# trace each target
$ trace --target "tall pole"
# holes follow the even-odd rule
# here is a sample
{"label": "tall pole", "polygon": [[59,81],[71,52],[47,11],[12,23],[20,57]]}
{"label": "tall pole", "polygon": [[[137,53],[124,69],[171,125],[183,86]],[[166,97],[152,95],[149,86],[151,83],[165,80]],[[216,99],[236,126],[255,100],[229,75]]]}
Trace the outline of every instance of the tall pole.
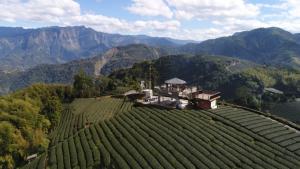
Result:
{"label": "tall pole", "polygon": [[152,89],[151,77],[152,65],[150,62],[149,73],[149,89]]}

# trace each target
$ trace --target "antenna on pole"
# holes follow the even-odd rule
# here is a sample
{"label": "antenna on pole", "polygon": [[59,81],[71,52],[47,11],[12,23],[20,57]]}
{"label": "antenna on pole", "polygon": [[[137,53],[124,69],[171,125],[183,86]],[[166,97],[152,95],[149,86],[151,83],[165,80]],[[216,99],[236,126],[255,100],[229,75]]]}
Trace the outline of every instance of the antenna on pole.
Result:
{"label": "antenna on pole", "polygon": [[152,89],[152,85],[151,78],[152,74],[151,73],[152,69],[152,65],[150,61],[149,72],[149,89]]}

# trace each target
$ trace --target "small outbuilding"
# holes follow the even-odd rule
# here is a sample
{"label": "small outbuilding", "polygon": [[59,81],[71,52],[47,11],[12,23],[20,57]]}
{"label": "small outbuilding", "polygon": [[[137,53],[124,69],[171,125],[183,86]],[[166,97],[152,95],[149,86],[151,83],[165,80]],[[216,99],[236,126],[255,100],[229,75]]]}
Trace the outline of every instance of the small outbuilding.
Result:
{"label": "small outbuilding", "polygon": [[216,109],[217,107],[217,101],[220,97],[220,92],[208,91],[203,91],[199,92],[197,95],[196,94],[194,98],[196,101],[196,107],[202,109]]}

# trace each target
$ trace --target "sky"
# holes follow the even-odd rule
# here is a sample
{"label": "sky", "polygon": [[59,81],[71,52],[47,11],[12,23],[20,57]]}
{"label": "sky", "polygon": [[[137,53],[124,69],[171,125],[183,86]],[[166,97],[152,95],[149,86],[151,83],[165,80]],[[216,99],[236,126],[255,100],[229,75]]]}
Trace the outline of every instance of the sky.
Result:
{"label": "sky", "polygon": [[300,29],[300,0],[0,0],[0,26],[34,28],[52,26],[86,26],[102,32],[134,35],[139,34],[162,37],[169,37],[179,39],[202,41],[223,36],[228,36],[236,32],[244,31],[262,27],[279,27],[293,33],[298,33]]}

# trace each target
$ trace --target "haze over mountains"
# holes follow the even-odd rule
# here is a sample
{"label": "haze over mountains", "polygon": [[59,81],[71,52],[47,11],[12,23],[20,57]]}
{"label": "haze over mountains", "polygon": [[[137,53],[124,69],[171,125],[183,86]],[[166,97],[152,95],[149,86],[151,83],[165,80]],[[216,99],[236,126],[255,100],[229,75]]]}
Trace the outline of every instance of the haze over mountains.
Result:
{"label": "haze over mountains", "polygon": [[109,34],[95,31],[95,30],[81,26],[77,26],[75,27],[51,27],[35,29],[12,28],[8,27],[0,27],[0,57],[1,61],[0,66],[0,70],[13,70],[17,69],[22,70],[30,68],[40,64],[54,64],[65,63],[69,61],[93,57],[103,53],[113,47],[122,46],[130,44],[146,44],[151,46],[168,47],[174,47],[187,42],[168,38],[151,37],[142,35],[134,36],[114,34]]}
{"label": "haze over mountains", "polygon": [[65,63],[74,60],[89,58],[102,54],[114,47],[132,44],[143,44],[164,49],[167,53],[176,54],[181,53],[196,54],[203,53],[230,56],[253,61],[259,63],[286,66],[291,66],[295,68],[300,68],[300,34],[293,34],[279,28],[263,28],[237,33],[232,36],[209,40],[198,43],[187,43],[191,41],[185,41],[166,38],[151,37],[142,35],[133,36],[129,35],[110,34],[106,33],[98,32],[90,28],[81,26],[77,27],[53,27],[34,29],[30,29],[3,27],[0,28],[0,57],[1,61],[0,66],[0,70],[8,71],[17,69],[22,70],[28,69],[40,64],[56,64]]}
{"label": "haze over mountains", "polygon": [[143,61],[156,59],[163,56],[183,54],[194,55],[204,54],[211,55],[219,55],[233,57],[237,59],[248,60],[259,64],[284,67],[287,68],[300,69],[300,34],[293,34],[278,28],[263,28],[237,33],[228,37],[223,37],[216,39],[204,41],[200,43],[187,43],[190,41],[184,41],[167,38],[161,38],[145,36],[136,36],[112,34],[97,32],[92,29],[84,27],[55,27],[32,29],[2,27],[0,30],[0,70],[3,70],[0,74],[0,93],[6,93],[29,85],[36,82],[55,83],[71,83],[73,75],[77,73],[79,69],[83,69],[90,75],[96,76],[101,75],[108,75],[112,72],[121,68],[128,68],[135,64]]}

